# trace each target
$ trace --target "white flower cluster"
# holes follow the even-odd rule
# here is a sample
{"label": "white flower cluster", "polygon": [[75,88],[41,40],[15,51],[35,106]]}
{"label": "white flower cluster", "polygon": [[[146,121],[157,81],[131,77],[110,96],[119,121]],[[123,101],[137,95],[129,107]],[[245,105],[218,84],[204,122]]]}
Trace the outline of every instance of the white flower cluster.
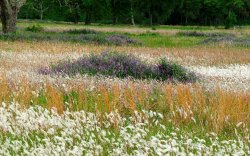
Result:
{"label": "white flower cluster", "polygon": [[234,140],[221,140],[215,136],[204,139],[197,137],[193,134],[181,131],[172,127],[161,124],[163,118],[162,114],[150,111],[136,112],[130,117],[121,117],[117,111],[101,116],[97,114],[84,112],[85,111],[75,112],[71,112],[67,111],[60,115],[53,110],[50,111],[38,106],[27,109],[22,109],[15,103],[9,105],[3,104],[0,108],[0,155],[227,155],[250,155],[250,150],[249,143],[240,137]]}
{"label": "white flower cluster", "polygon": [[218,86],[226,89],[235,90],[250,90],[250,64],[245,64],[247,65],[233,65],[222,67],[212,67],[194,66],[189,68],[197,74],[203,77],[209,84],[213,86],[218,87]]}

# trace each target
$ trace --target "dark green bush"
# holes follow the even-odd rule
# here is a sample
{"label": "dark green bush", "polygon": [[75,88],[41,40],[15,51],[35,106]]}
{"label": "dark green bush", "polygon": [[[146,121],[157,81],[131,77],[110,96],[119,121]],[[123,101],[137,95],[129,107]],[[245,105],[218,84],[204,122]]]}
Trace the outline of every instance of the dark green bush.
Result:
{"label": "dark green bush", "polygon": [[37,24],[29,26],[24,30],[28,31],[33,32],[42,32],[44,29],[41,25]]}
{"label": "dark green bush", "polygon": [[151,29],[153,30],[157,30],[156,27],[152,27]]}
{"label": "dark green bush", "polygon": [[166,59],[161,59],[159,65],[157,65],[157,78],[162,80],[175,79],[182,82],[195,82],[197,78],[194,73],[191,72],[187,70],[187,69],[176,63],[167,61]]}

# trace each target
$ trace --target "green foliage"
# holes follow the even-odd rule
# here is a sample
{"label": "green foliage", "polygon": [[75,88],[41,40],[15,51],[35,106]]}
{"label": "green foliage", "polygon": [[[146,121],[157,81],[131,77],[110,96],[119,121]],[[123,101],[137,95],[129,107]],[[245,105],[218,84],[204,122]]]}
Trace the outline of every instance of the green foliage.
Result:
{"label": "green foliage", "polygon": [[225,29],[228,29],[234,26],[237,22],[237,17],[235,13],[233,12],[229,12],[229,14],[227,18],[226,17],[225,25]]}
{"label": "green foliage", "polygon": [[184,0],[183,2],[182,0],[181,6],[182,6],[180,10],[180,11],[183,15],[185,18],[185,25],[187,25],[189,21],[189,19],[193,19],[197,18],[198,14],[199,15],[202,3],[201,4],[201,0]]}
{"label": "green foliage", "polygon": [[150,28],[153,30],[157,30],[157,28],[155,27]]}
{"label": "green foliage", "polygon": [[26,31],[35,32],[41,32],[45,29],[41,26],[42,25],[36,24],[29,26],[25,29]]}
{"label": "green foliage", "polygon": [[35,0],[28,0],[25,6],[21,10],[19,17],[26,19],[40,19],[62,21],[67,21],[76,23],[81,22],[85,22],[85,24],[90,24],[93,22],[109,24],[118,24],[122,23],[131,24],[154,25],[161,24],[183,24],[187,25],[191,24],[208,25],[224,25],[228,28],[238,23],[249,23],[250,19],[250,1],[246,0],[167,0],[160,0],[156,1],[148,0],[62,0],[54,0],[56,1],[43,0],[39,1]]}
{"label": "green foliage", "polygon": [[159,77],[164,80],[170,79],[173,78],[179,80],[177,81],[186,82],[195,82],[197,78],[196,78],[195,74],[190,72],[179,64],[178,64],[174,62],[170,62],[165,59],[161,59],[161,60],[158,67],[159,72],[160,76]]}

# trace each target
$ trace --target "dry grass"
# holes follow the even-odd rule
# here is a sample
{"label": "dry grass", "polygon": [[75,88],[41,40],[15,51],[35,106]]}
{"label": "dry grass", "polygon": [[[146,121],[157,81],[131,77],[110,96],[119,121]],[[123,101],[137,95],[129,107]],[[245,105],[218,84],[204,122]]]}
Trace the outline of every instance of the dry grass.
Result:
{"label": "dry grass", "polygon": [[[145,33],[149,33],[147,32],[154,33],[159,33],[163,35],[174,35],[181,31],[186,31],[189,29],[185,30],[185,27],[180,26],[164,27],[158,27],[157,30],[152,30],[152,28],[129,26],[115,26],[117,27],[111,26],[97,26],[91,25],[93,26],[87,26],[82,23],[77,25],[70,24],[64,23],[60,24],[46,23],[42,23],[40,24],[44,27],[46,31],[55,32],[61,32],[70,30],[75,29],[73,30],[88,29],[103,32],[109,32],[128,33],[138,34]],[[240,28],[232,29],[228,30],[220,28],[211,28],[202,30],[198,30],[203,32],[222,33],[228,33],[232,34],[241,35],[250,34],[250,29],[246,27],[247,28],[243,28],[239,29]],[[25,28],[28,26],[33,24],[31,23],[27,23],[29,22],[25,21],[18,24],[20,28]],[[195,26],[194,29],[195,31]]]}
{"label": "dry grass", "polygon": [[81,55],[79,54],[100,53],[107,50],[111,51],[115,51],[132,53],[138,55],[144,59],[152,62],[156,59],[160,57],[166,56],[174,60],[186,65],[208,65],[212,66],[216,65],[239,64],[245,64],[250,62],[250,54],[249,49],[244,48],[226,47],[221,46],[213,47],[207,47],[205,46],[189,48],[158,48],[136,47],[123,47],[111,46],[91,45],[77,44],[57,42],[26,42],[18,41],[12,42],[0,41],[0,51],[3,51],[19,53],[25,53],[29,52],[34,53],[34,58],[36,53],[44,53],[51,56],[56,55],[63,54],[67,54],[71,53]]}
{"label": "dry grass", "polygon": [[[163,113],[167,120],[179,126],[197,125],[210,131],[215,131],[219,132],[223,130],[228,130],[232,131],[235,126],[239,123],[243,123],[244,126],[249,126],[250,122],[250,92],[228,92],[218,89],[212,91],[208,91],[204,88],[197,85],[176,85],[168,84],[155,86],[155,89],[148,89],[145,85],[137,86],[130,84],[122,87],[118,84],[108,87],[101,85],[97,86],[97,88],[91,91],[82,86],[80,87],[71,88],[71,90],[66,90],[46,82],[43,86],[35,85],[30,85],[28,81],[24,80],[18,84],[9,84],[3,76],[0,85],[0,102],[10,103],[11,101],[15,101],[25,108],[35,104],[42,105],[47,108],[55,108],[60,114],[67,109],[74,111],[84,110],[89,111],[103,113],[118,109],[119,113],[124,115],[129,114],[137,110],[147,109]],[[44,103],[40,103],[42,99],[46,99]]]}

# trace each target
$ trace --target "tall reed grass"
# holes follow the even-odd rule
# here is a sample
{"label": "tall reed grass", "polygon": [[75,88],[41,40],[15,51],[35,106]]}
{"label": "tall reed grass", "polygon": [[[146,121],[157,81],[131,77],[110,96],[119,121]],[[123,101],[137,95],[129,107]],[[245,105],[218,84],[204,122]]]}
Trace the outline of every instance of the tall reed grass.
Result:
{"label": "tall reed grass", "polygon": [[132,84],[128,84],[126,87],[122,87],[118,84],[108,87],[101,85],[97,86],[95,90],[90,90],[82,86],[78,86],[69,90],[54,86],[53,84],[47,83],[42,86],[36,85],[30,85],[28,81],[24,80],[18,84],[9,83],[3,76],[0,80],[0,103],[4,102],[9,103],[13,101],[17,102],[24,108],[34,105],[40,105],[50,109],[55,108],[59,113],[63,113],[66,110],[76,111],[83,110],[90,112],[103,113],[117,110],[121,115],[126,116],[133,114],[134,111],[150,110],[165,114],[164,115],[166,122],[170,122],[178,126],[184,126],[189,127],[195,126],[205,130],[218,132],[225,131],[232,132],[237,126],[248,127],[249,129],[250,119],[250,92],[236,92],[225,91],[219,88],[209,91],[202,87],[196,84],[192,85],[186,85],[182,84],[176,85],[170,84],[166,84],[162,86],[157,86],[153,89],[149,89],[144,86],[136,86]]}

